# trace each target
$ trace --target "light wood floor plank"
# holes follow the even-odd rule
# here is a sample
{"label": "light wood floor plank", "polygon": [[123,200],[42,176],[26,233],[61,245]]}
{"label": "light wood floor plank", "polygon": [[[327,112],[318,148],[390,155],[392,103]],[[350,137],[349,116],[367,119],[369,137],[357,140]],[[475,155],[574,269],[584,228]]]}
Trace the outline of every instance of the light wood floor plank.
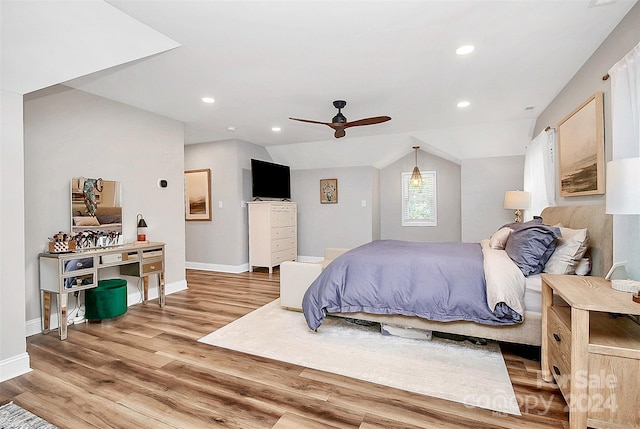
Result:
{"label": "light wood floor plank", "polygon": [[270,276],[266,270],[237,274],[187,270],[188,289],[168,296],[165,308],[159,308],[156,300],[130,307],[125,315],[111,320],[70,326],[68,339],[60,342],[55,333],[33,335],[26,340],[33,371],[0,384],[0,404],[13,401],[63,429],[120,428],[265,428],[269,429],[316,428],[374,429],[381,428],[494,428],[559,429],[568,428],[566,405],[556,386],[540,380],[539,349],[525,351],[510,345],[501,345],[507,366],[522,413],[520,418],[373,384],[286,363],[198,343],[197,339],[276,299],[280,293],[278,269]]}

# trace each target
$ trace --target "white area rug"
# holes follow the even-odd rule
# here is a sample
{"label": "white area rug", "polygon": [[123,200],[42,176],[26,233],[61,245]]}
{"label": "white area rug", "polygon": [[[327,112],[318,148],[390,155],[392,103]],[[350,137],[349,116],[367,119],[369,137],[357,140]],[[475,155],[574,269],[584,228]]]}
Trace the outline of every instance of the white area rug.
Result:
{"label": "white area rug", "polygon": [[303,314],[282,309],[278,299],[199,339],[203,343],[256,355],[417,393],[510,414],[520,415],[516,397],[498,344],[490,341],[486,347],[437,338],[430,341],[410,339],[380,334],[378,325],[371,327],[359,326],[337,317],[327,317],[316,333],[307,327]]}

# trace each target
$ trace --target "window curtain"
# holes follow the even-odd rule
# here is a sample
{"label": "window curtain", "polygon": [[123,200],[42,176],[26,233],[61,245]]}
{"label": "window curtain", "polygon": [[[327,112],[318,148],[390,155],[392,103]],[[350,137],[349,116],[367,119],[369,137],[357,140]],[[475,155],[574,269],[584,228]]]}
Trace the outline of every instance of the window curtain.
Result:
{"label": "window curtain", "polygon": [[[612,146],[612,160],[636,157],[640,156],[640,44],[638,44],[608,71],[611,78]],[[613,215],[613,253],[614,261],[627,261],[627,271],[630,279],[640,280],[640,226],[640,215]]]}
{"label": "window curtain", "polygon": [[524,190],[529,192],[531,199],[530,208],[524,211],[524,221],[530,220],[535,216],[540,215],[541,211],[546,207],[556,205],[555,198],[556,173],[555,154],[555,143],[556,133],[554,129],[550,129],[547,131],[542,131],[538,136],[533,139],[531,143],[527,148],[525,154],[524,177]]}
{"label": "window curtain", "polygon": [[612,128],[613,152],[613,159],[627,158],[640,156],[640,44],[639,44],[610,69],[609,73],[611,80]]}

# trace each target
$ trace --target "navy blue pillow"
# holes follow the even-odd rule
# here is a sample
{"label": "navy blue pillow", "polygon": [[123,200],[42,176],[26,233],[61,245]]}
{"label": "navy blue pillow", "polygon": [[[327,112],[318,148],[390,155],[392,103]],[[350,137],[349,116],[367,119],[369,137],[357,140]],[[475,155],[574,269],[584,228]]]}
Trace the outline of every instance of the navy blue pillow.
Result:
{"label": "navy blue pillow", "polygon": [[560,228],[537,223],[521,226],[520,229],[514,230],[507,241],[505,248],[506,253],[520,269],[525,276],[541,273],[546,263],[555,249],[556,245],[556,239],[561,237],[561,233]]}

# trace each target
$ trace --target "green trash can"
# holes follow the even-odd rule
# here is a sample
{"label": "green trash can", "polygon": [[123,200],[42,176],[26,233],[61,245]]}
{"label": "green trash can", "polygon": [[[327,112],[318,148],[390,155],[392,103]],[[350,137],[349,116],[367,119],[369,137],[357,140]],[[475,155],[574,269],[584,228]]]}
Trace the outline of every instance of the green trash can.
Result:
{"label": "green trash can", "polygon": [[126,313],[127,309],[127,281],[122,279],[108,279],[106,280],[99,280],[97,288],[87,289],[85,295],[85,318],[88,320],[101,320],[116,317]]}

